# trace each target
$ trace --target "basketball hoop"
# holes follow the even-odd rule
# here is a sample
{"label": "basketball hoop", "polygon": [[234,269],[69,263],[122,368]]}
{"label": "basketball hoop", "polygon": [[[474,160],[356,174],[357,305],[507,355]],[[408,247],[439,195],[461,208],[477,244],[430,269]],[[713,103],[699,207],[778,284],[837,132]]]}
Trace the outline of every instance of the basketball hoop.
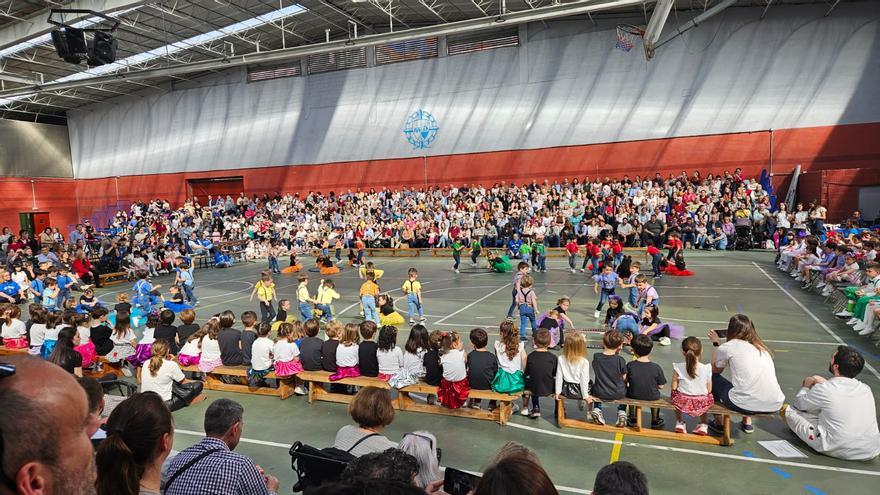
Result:
{"label": "basketball hoop", "polygon": [[634,48],[637,38],[642,38],[644,34],[644,29],[628,24],[619,24],[616,28],[616,42],[614,47],[625,52],[629,52]]}

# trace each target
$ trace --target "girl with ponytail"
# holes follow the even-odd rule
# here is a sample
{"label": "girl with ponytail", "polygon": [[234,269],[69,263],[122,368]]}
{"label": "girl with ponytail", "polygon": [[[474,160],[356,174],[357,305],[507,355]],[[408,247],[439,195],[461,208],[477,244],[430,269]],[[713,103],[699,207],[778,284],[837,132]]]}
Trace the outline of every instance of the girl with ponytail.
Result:
{"label": "girl with ponytail", "polygon": [[97,495],[151,495],[160,493],[161,467],[172,449],[174,427],[171,413],[160,396],[152,392],[134,394],[116,407],[111,414],[106,424],[107,437],[97,449],[96,461],[98,472],[96,487]]}
{"label": "girl with ponytail", "polygon": [[170,351],[170,344],[165,339],[156,339],[151,346],[151,358],[143,364],[140,375],[142,381],[141,392],[154,392],[159,395],[171,411],[178,410],[189,405],[202,393],[203,383],[199,381],[186,381],[185,377],[178,364],[174,361]]}
{"label": "girl with ponytail", "polygon": [[673,370],[671,400],[675,408],[676,422],[675,433],[687,433],[686,425],[683,420],[684,414],[694,417],[700,416],[700,423],[692,433],[699,435],[708,435],[708,429],[707,411],[715,403],[711,394],[712,384],[712,369],[710,364],[701,362],[702,345],[698,338],[692,336],[685,338],[682,342],[682,353],[686,362],[673,364]]}

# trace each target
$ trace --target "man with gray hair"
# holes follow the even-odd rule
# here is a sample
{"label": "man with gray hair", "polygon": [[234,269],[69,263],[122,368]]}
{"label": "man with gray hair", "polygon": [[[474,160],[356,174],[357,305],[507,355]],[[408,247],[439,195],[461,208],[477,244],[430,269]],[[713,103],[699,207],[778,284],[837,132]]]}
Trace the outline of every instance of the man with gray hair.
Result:
{"label": "man with gray hair", "polygon": [[164,495],[187,495],[234,494],[275,495],[279,486],[278,479],[266,473],[248,457],[233,452],[240,440],[242,433],[244,408],[238,403],[229,399],[217,399],[205,411],[204,426],[206,437],[196,444],[180,452],[169,464],[163,491]]}

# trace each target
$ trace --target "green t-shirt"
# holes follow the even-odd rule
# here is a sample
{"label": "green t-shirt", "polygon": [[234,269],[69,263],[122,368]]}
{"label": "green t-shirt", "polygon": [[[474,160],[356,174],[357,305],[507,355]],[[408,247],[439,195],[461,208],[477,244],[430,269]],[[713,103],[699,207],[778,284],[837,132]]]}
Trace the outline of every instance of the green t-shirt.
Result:
{"label": "green t-shirt", "polygon": [[472,241],[471,245],[471,249],[476,252],[480,252],[482,247],[479,241]]}
{"label": "green t-shirt", "polygon": [[527,244],[522,244],[519,251],[521,255],[522,254],[530,254],[531,252],[531,247]]}
{"label": "green t-shirt", "polygon": [[455,254],[460,254],[464,247],[460,242],[456,241],[452,244],[452,249]]}
{"label": "green t-shirt", "polygon": [[544,244],[540,243],[535,243],[533,247],[533,249],[537,254],[541,255],[545,253],[545,248]]}

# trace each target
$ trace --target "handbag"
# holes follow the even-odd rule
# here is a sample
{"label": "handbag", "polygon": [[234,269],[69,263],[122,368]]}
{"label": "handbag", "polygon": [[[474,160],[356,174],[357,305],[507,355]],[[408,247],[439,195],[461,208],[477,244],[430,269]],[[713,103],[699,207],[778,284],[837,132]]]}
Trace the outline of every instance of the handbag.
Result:
{"label": "handbag", "polygon": [[583,400],[581,385],[578,383],[563,381],[561,392],[562,396],[568,399],[579,400]]}

